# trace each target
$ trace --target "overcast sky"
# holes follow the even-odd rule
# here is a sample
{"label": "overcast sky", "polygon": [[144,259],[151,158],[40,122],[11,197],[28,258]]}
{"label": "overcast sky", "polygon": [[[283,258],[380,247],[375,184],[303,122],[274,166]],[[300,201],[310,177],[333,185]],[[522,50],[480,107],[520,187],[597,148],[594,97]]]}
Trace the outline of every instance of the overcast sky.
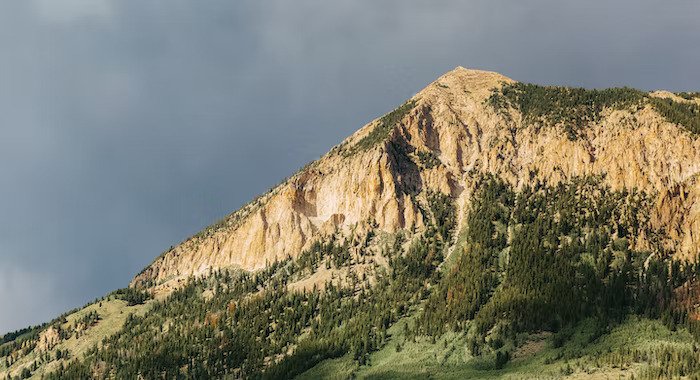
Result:
{"label": "overcast sky", "polygon": [[235,209],[325,151],[371,119],[395,107],[444,72],[458,66],[495,70],[520,81],[592,87],[631,86],[645,89],[700,90],[700,2],[688,0],[668,2],[637,0],[599,1],[419,1],[320,1],[39,0],[3,1],[0,7],[0,333],[39,323],[128,284],[130,278],[164,250]]}

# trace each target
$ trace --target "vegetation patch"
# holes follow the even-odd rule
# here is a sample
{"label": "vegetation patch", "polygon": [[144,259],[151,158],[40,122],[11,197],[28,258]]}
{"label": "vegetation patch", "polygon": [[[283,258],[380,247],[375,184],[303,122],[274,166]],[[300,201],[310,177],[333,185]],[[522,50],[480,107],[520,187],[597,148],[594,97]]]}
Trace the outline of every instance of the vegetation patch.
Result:
{"label": "vegetation patch", "polygon": [[441,162],[437,156],[433,151],[418,151],[417,156],[422,166],[426,169],[431,169],[441,164]]}
{"label": "vegetation patch", "polygon": [[358,152],[368,150],[375,146],[379,143],[386,140],[392,130],[405,116],[409,112],[415,107],[416,101],[414,100],[409,100],[394,110],[380,118],[377,125],[365,136],[356,143],[349,151],[348,156]]}
{"label": "vegetation patch", "polygon": [[494,92],[488,100],[489,104],[497,110],[504,110],[508,108],[515,108],[521,112],[527,124],[549,126],[561,125],[565,130],[569,139],[576,140],[581,130],[591,124],[599,121],[601,112],[606,108],[627,108],[642,104],[646,96],[644,92],[629,88],[614,88],[601,90],[552,86],[542,86],[517,82],[505,85],[499,90]]}
{"label": "vegetation patch", "polygon": [[[81,360],[84,354],[101,343],[103,339],[121,330],[127,318],[131,315],[140,315],[148,309],[148,305],[128,306],[127,303],[110,295],[84,307],[65,314],[51,322],[44,325],[37,335],[31,338],[27,336],[0,346],[0,379],[8,378],[13,379],[30,377],[35,378],[40,378],[47,374],[55,371],[75,360]],[[55,335],[48,341],[39,341],[39,334],[45,333],[50,329]]]}
{"label": "vegetation patch", "polygon": [[696,98],[700,98],[700,92],[679,92],[674,94],[684,99],[689,100],[695,100]]}
{"label": "vegetation patch", "polygon": [[552,336],[543,338],[543,334],[522,334],[519,338],[524,346],[536,341],[539,348],[527,355],[514,357],[500,368],[496,366],[499,351],[495,354],[476,357],[463,352],[468,338],[464,333],[447,332],[433,343],[430,338],[404,336],[403,326],[405,322],[411,323],[413,317],[406,317],[389,329],[392,338],[389,344],[370,356],[371,365],[360,366],[347,356],[325,361],[296,378],[301,380],[322,378],[339,379],[356,378],[387,379],[405,378],[458,379],[470,378],[495,379],[563,378],[570,375],[574,378],[623,378],[650,379],[692,377],[692,369],[696,365],[681,359],[685,352],[693,352],[694,339],[686,331],[669,329],[658,321],[635,317],[629,317],[600,336],[600,324],[592,319],[583,320],[568,330],[568,338],[557,343]]}
{"label": "vegetation patch", "polygon": [[694,134],[700,134],[700,106],[696,103],[678,102],[668,98],[651,98],[652,103],[657,112],[669,122],[680,125],[684,127]]}
{"label": "vegetation patch", "polygon": [[488,301],[492,292],[500,280],[499,269],[499,253],[506,247],[506,236],[495,229],[496,223],[508,223],[510,218],[509,209],[513,207],[514,196],[503,183],[492,180],[486,182],[477,192],[472,205],[473,209],[468,218],[467,239],[468,245],[456,248],[461,251],[458,258],[449,268],[426,304],[422,316],[421,323],[423,332],[432,335],[440,335],[448,328],[456,331],[464,328],[467,321],[473,319],[480,307]]}
{"label": "vegetation patch", "polygon": [[143,304],[148,300],[151,299],[151,295],[147,292],[140,289],[132,288],[122,288],[111,293],[117,298],[126,301],[128,306],[133,306]]}
{"label": "vegetation patch", "polygon": [[[620,109],[633,109],[650,103],[658,113],[670,122],[677,124],[695,134],[700,133],[700,106],[695,103],[678,102],[668,99],[651,97],[645,92],[630,88],[591,89],[536,85],[516,82],[504,85],[490,96],[487,102],[496,110],[504,112],[511,107],[522,113],[526,125],[537,127],[562,126],[570,140],[576,140],[583,129],[600,120],[601,113],[605,108]],[[698,93],[681,93],[677,95],[689,100],[694,99]]]}

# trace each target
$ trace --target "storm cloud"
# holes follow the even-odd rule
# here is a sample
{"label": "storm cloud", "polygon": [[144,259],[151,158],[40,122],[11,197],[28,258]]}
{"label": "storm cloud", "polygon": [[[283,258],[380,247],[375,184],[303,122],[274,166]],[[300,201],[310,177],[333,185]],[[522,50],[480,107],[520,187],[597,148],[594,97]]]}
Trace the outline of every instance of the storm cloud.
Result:
{"label": "storm cloud", "polygon": [[458,65],[497,71],[520,81],[591,87],[630,86],[645,89],[700,90],[700,2],[686,0],[667,2],[640,0],[602,1],[402,1],[332,1],[28,0],[1,3],[0,15],[0,333],[44,321],[122,286],[161,252],[247,202],[325,151],[368,121],[399,104],[441,74]]}

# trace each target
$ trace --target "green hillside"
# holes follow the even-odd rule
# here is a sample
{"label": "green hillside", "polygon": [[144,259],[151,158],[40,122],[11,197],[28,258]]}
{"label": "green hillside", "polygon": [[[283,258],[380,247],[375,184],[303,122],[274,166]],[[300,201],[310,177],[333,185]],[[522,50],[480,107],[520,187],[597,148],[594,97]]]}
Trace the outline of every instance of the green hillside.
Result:
{"label": "green hillside", "polygon": [[[41,378],[305,378],[556,378],[564,376],[603,376],[648,378],[700,375],[700,356],[693,333],[697,330],[683,297],[696,281],[697,266],[678,262],[630,247],[633,235],[655,236],[646,217],[649,203],[644,193],[610,190],[597,178],[579,178],[552,187],[541,183],[517,191],[494,177],[481,177],[463,230],[455,231],[457,216],[450,197],[435,193],[422,200],[430,224],[425,233],[409,238],[405,233],[375,235],[372,231],[347,241],[337,236],[315,245],[295,260],[288,259],[253,273],[225,269],[193,280],[163,300],[151,300],[145,305],[128,306],[126,299],[145,300],[136,292],[119,293],[59,321],[63,330],[95,337],[77,343],[77,337],[64,340],[49,351],[41,351],[32,333],[10,338],[0,348],[5,360],[0,369],[11,367],[11,378],[30,376]],[[296,285],[321,270],[329,274],[326,281],[307,290]],[[77,327],[76,321],[91,315],[90,328]]]}

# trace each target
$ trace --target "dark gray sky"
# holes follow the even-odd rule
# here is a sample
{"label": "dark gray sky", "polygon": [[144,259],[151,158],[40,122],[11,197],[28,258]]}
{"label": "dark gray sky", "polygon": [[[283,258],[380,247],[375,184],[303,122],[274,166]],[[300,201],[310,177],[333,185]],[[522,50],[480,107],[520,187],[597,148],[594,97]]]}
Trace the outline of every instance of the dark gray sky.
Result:
{"label": "dark gray sky", "polygon": [[235,209],[325,151],[371,119],[389,110],[444,72],[458,65],[498,71],[520,81],[593,87],[628,85],[645,89],[700,90],[700,2],[689,0],[666,2],[639,0],[597,1],[416,1],[276,1],[24,0],[0,4],[0,333],[38,323],[129,283],[130,278],[165,249]]}

